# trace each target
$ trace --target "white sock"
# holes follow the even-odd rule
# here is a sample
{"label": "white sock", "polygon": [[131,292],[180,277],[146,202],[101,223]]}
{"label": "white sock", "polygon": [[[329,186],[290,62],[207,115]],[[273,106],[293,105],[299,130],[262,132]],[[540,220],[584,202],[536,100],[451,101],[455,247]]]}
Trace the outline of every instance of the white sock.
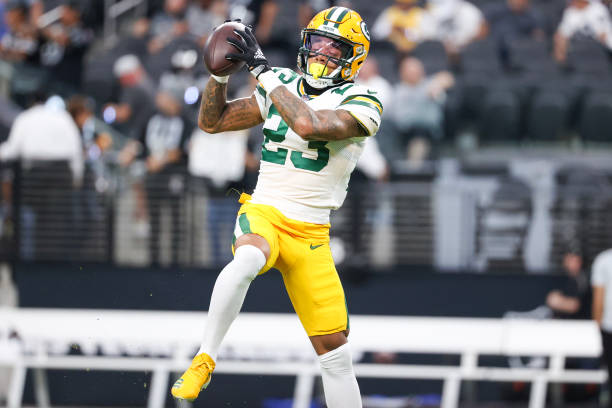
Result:
{"label": "white sock", "polygon": [[255,278],[266,263],[266,258],[262,251],[253,245],[243,245],[236,249],[234,258],[220,273],[216,281],[211,298],[203,340],[197,354],[207,353],[215,362],[220,345],[230,326],[239,313],[251,282]]}
{"label": "white sock", "polygon": [[353,370],[351,353],[348,342],[347,343],[329,352],[319,356],[325,397],[328,408],[362,408],[362,402],[359,387]]}

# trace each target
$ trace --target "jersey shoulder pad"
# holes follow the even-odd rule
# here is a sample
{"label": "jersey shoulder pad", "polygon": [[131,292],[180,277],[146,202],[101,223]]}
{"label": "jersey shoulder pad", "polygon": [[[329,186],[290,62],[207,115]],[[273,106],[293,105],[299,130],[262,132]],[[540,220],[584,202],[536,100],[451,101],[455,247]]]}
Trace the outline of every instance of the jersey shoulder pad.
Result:
{"label": "jersey shoulder pad", "polygon": [[378,96],[378,92],[375,90],[359,84],[353,84],[355,85],[347,89],[342,96],[344,97],[339,104],[339,106],[350,107],[347,105],[357,105],[370,108],[378,113],[378,115],[382,115],[383,111],[383,106]]}
{"label": "jersey shoulder pad", "polygon": [[348,111],[358,122],[361,127],[365,130],[365,134],[372,137],[377,131],[380,125],[383,109],[382,103],[377,97],[377,92],[359,84],[352,84],[352,86],[347,86],[339,89],[337,93],[341,93],[341,99],[336,109],[342,109]]}

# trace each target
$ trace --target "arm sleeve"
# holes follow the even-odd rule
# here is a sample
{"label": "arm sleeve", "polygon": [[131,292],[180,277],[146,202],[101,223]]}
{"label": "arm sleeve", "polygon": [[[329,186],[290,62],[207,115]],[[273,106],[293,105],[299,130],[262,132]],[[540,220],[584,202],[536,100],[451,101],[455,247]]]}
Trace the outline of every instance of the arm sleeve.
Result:
{"label": "arm sleeve", "polygon": [[571,20],[571,15],[568,9],[563,14],[562,20],[561,21],[558,27],[558,33],[564,37],[567,38],[571,37],[574,33],[575,29],[575,25],[573,28],[572,25]]}
{"label": "arm sleeve", "polygon": [[262,119],[266,120],[267,116],[267,111],[268,111],[266,102],[267,100],[267,94],[263,87],[259,84],[258,84],[254,92],[255,97],[258,105]]}
{"label": "arm sleeve", "polygon": [[368,91],[365,93],[359,93],[348,96],[335,108],[348,111],[358,122],[365,131],[368,136],[372,136],[377,132],[380,125],[383,109],[382,104],[378,98],[374,96],[375,92]]}
{"label": "arm sleeve", "polygon": [[592,286],[605,286],[606,280],[606,273],[605,256],[599,255],[593,263],[592,270],[591,282]]}

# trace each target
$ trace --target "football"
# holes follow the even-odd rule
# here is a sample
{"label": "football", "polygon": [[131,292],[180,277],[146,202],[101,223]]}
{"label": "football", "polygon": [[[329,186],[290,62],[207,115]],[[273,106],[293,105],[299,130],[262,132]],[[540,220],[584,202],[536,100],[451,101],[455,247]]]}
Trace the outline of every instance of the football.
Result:
{"label": "football", "polygon": [[218,76],[224,76],[232,74],[241,69],[244,64],[244,61],[231,61],[226,59],[227,53],[236,53],[240,51],[233,45],[225,41],[229,36],[241,41],[241,37],[233,31],[236,30],[244,30],[245,26],[241,23],[232,21],[220,25],[211,33],[206,42],[203,53],[204,64],[211,74]]}

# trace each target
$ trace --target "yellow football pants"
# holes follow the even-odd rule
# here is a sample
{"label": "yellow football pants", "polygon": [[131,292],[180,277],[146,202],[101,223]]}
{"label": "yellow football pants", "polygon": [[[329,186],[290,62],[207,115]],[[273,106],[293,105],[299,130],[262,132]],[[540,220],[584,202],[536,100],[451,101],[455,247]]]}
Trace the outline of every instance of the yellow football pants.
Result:
{"label": "yellow football pants", "polygon": [[233,251],[236,239],[245,234],[252,233],[262,236],[269,243],[271,251],[270,256],[260,275],[273,267],[281,272],[286,289],[295,310],[308,336],[324,335],[347,330],[349,325],[347,308],[343,289],[333,261],[329,244],[329,224],[313,224],[289,219],[272,206],[249,203],[250,196],[243,194],[240,199],[242,205],[238,213],[232,246]]}

